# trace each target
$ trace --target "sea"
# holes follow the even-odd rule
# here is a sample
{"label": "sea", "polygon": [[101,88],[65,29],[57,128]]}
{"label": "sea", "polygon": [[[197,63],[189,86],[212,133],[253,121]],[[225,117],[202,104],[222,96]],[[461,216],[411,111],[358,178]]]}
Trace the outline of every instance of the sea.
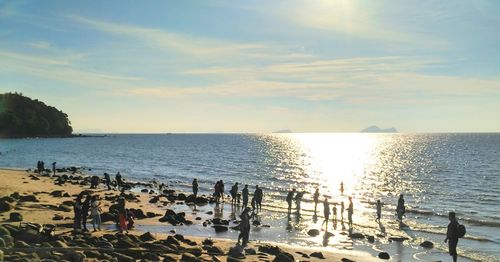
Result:
{"label": "sea", "polygon": [[[246,183],[252,192],[258,184],[264,191],[263,210],[260,214],[262,223],[270,228],[258,228],[252,237],[262,240],[267,239],[288,244],[306,245],[337,249],[349,249],[358,244],[366,246],[366,240],[349,241],[344,232],[346,225],[340,223],[330,230],[335,236],[331,239],[309,237],[306,232],[312,228],[322,229],[322,204],[318,204],[316,216],[314,211],[313,192],[318,187],[323,201],[325,196],[340,209],[340,203],[348,204],[347,198],[352,196],[354,208],[353,231],[377,236],[375,243],[369,244],[374,251],[391,250],[394,260],[411,261],[448,260],[447,247],[444,241],[449,211],[455,211],[460,222],[466,226],[467,233],[459,242],[459,256],[470,261],[500,261],[500,133],[380,134],[354,133],[300,133],[274,134],[109,134],[97,136],[66,138],[0,139],[0,166],[26,169],[35,167],[38,160],[43,160],[48,169],[53,161],[59,167],[76,166],[84,168],[87,173],[102,176],[105,171],[114,175],[117,171],[129,180],[163,182],[182,191],[190,192],[191,181],[195,178],[199,180],[201,194],[212,194],[216,180],[224,180],[226,194],[234,183],[239,182],[239,191]],[[305,192],[301,212],[288,215],[285,196],[293,188]],[[395,210],[400,193],[404,195],[406,211],[403,228],[396,221]],[[375,221],[375,204],[378,199],[384,204],[380,223]],[[431,240],[435,246],[431,251],[418,246],[424,240]],[[394,243],[388,240],[390,235],[409,237],[407,241]],[[235,216],[235,212],[227,202],[222,217]],[[193,230],[187,233],[202,235],[214,233],[208,230]],[[344,184],[344,193],[340,192],[340,183]],[[235,237],[236,233],[228,233],[227,238]]]}

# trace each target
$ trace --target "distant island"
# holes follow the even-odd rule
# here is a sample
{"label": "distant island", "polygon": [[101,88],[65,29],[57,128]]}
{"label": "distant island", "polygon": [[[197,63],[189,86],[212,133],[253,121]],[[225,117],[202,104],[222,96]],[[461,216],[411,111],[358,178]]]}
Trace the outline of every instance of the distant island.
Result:
{"label": "distant island", "polygon": [[393,127],[385,129],[382,129],[377,126],[373,125],[375,126],[370,126],[360,131],[360,132],[365,133],[396,133],[398,132],[397,129]]}
{"label": "distant island", "polygon": [[286,129],[282,130],[275,131],[272,133],[292,133],[292,130]]}
{"label": "distant island", "polygon": [[34,100],[19,93],[6,93],[0,95],[0,138],[16,138],[39,137],[71,137],[73,130],[67,114],[54,107],[48,105],[38,100]]}

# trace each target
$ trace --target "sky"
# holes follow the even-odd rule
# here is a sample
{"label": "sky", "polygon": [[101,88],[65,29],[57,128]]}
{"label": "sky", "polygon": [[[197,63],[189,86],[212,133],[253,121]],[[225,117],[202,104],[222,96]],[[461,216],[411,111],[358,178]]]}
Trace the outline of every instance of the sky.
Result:
{"label": "sky", "polygon": [[161,133],[166,132],[270,132],[287,129],[297,132],[356,132],[369,126],[395,127],[401,132],[500,132],[500,1],[374,1],[370,0],[238,1],[0,1],[0,92],[19,92],[58,108],[68,114],[75,132]]}

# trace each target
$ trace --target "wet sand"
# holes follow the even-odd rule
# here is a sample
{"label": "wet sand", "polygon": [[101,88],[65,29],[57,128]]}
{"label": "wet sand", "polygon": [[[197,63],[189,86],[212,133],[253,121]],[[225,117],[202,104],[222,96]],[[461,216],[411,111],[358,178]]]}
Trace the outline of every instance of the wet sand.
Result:
{"label": "wet sand", "polygon": [[[232,239],[210,234],[213,245],[202,244],[208,236],[183,234],[184,240],[172,246],[168,241],[181,238],[177,232],[190,232],[199,229],[216,231],[211,226],[220,222],[222,227],[232,227],[238,225],[233,221],[217,218],[221,214],[193,211],[194,206],[186,204],[185,196],[189,193],[176,192],[174,188],[168,187],[168,194],[161,193],[150,183],[130,183],[133,189],[125,191],[127,200],[126,207],[130,209],[142,210],[138,213],[145,214],[145,218],[135,218],[135,228],[127,234],[119,234],[113,221],[104,222],[102,231],[92,232],[91,218],[87,219],[90,233],[72,232],[73,210],[64,211],[60,206],[64,201],[73,201],[82,190],[88,190],[93,194],[99,195],[103,213],[108,213],[109,208],[113,205],[120,192],[116,190],[107,190],[105,184],[100,184],[97,189],[89,189],[88,176],[63,172],[56,173],[56,177],[69,176],[63,185],[55,185],[56,178],[22,170],[0,169],[0,197],[5,201],[5,196],[11,196],[10,211],[0,212],[0,226],[10,228],[7,224],[18,228],[20,221],[10,221],[10,214],[14,212],[22,215],[22,221],[43,225],[52,224],[56,225],[54,238],[46,241],[20,243],[14,236],[15,243],[2,248],[6,261],[15,260],[20,257],[33,257],[35,252],[39,258],[65,259],[68,255],[86,261],[114,260],[111,257],[118,257],[120,261],[136,260],[146,253],[155,253],[147,259],[153,260],[169,258],[176,260],[197,259],[201,261],[233,260],[239,257],[241,261],[282,261],[285,253],[291,254],[295,260],[316,261],[371,261],[380,260],[372,253],[355,250],[333,250],[329,248],[300,246],[279,244],[272,241],[252,240],[252,231],[250,238],[251,242],[244,250],[235,248],[236,238]],[[168,209],[178,214],[183,211],[185,221],[174,226],[169,222],[159,222]],[[123,251],[120,247],[120,239],[125,239],[140,250],[132,252],[132,249]],[[100,249],[95,246],[95,241],[108,240],[115,245],[111,249]],[[321,252],[324,259],[309,256],[314,252]],[[65,242],[62,248],[54,244],[54,239]],[[164,249],[158,251],[150,247],[154,244]],[[35,196],[21,200],[17,196]],[[140,240],[134,237],[144,235],[146,239]],[[154,192],[140,192],[148,189]],[[56,216],[63,220],[53,220]],[[212,204],[204,204],[199,207],[208,206]],[[152,234],[144,234],[150,230]]]}

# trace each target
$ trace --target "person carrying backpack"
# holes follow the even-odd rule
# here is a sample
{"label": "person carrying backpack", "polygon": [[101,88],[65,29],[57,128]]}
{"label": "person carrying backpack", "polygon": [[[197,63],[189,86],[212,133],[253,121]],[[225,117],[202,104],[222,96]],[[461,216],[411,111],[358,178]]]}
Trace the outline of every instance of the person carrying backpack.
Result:
{"label": "person carrying backpack", "polygon": [[465,234],[465,226],[459,224],[456,218],[456,213],[454,212],[449,212],[449,218],[450,222],[448,225],[447,230],[446,237],[444,241],[446,243],[447,241],[449,248],[449,252],[450,256],[452,256],[454,262],[458,261],[457,260],[457,253],[456,249],[458,244],[458,239],[463,237]]}

